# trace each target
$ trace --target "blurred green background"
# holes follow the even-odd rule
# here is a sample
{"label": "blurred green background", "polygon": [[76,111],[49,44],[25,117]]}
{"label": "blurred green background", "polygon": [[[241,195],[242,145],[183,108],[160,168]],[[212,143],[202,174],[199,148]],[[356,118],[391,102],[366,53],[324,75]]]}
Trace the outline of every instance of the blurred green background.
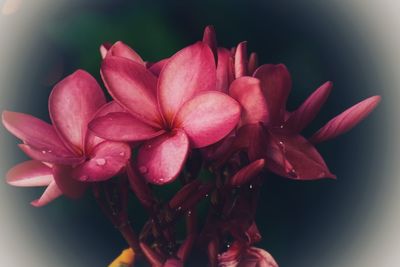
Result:
{"label": "blurred green background", "polygon": [[[201,39],[204,27],[209,24],[215,25],[219,44],[228,47],[235,46],[239,41],[247,40],[249,50],[257,52],[261,63],[285,63],[292,73],[293,87],[289,102],[289,108],[294,109],[315,89],[328,79],[334,82],[334,90],[322,112],[305,134],[309,135],[330,118],[360,100],[374,94],[383,94],[379,90],[382,77],[370,75],[376,73],[373,49],[365,42],[363,32],[358,30],[352,16],[331,1],[210,1],[154,1],[94,0],[90,1],[72,1],[50,10],[39,19],[40,23],[30,28],[32,36],[30,43],[21,45],[24,49],[11,70],[18,74],[11,85],[19,97],[10,97],[2,109],[6,109],[29,113],[48,120],[47,99],[53,85],[59,80],[79,68],[87,70],[100,81],[99,69],[100,59],[98,48],[101,43],[121,40],[130,45],[146,60],[153,61],[167,57],[183,47]],[[384,111],[382,105],[374,114],[350,133],[318,147],[332,171],[339,179],[308,182],[295,181],[273,176],[267,177],[260,201],[257,220],[263,239],[259,246],[269,251],[281,266],[314,267],[328,266],[332,259],[345,255],[344,247],[353,241],[356,236],[363,235],[369,212],[381,188],[377,180],[379,176],[376,164],[389,147],[374,136],[378,128],[384,128],[388,121],[377,120]],[[106,266],[126,245],[118,233],[101,213],[90,195],[78,201],[62,198],[43,208],[33,209],[27,204],[41,193],[41,189],[22,189],[2,185],[2,193],[13,199],[16,210],[28,224],[34,225],[36,231],[30,234],[51,244],[48,253],[54,254],[70,266]],[[14,145],[18,142],[2,128],[1,133],[5,138],[6,150],[11,151],[8,168],[26,158]],[[146,217],[136,202],[131,204],[135,210],[132,222],[137,229]],[[386,138],[383,131],[380,138]],[[20,12],[30,12],[21,8]]]}

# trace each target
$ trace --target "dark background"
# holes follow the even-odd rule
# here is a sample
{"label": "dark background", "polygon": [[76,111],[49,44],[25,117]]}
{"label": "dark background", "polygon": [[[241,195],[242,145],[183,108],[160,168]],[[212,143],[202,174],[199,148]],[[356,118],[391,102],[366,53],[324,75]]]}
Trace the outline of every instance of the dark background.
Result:
{"label": "dark background", "polygon": [[[334,82],[334,89],[321,113],[304,134],[308,136],[320,127],[329,119],[360,100],[375,94],[382,94],[382,80],[376,67],[377,58],[366,40],[365,35],[348,12],[332,2],[318,1],[114,1],[96,0],[73,2],[45,14],[38,25],[31,28],[33,37],[12,67],[13,73],[19,73],[13,81],[12,87],[18,97],[9,97],[2,108],[27,113],[48,120],[47,98],[55,82],[79,68],[85,69],[99,79],[100,56],[97,49],[102,42],[121,40],[130,45],[146,60],[152,61],[167,57],[183,47],[201,39],[203,28],[209,24],[215,25],[220,46],[232,47],[242,40],[247,40],[249,50],[257,52],[261,63],[285,63],[292,74],[293,88],[289,101],[289,108],[294,109],[314,90],[328,79]],[[332,171],[339,179],[307,182],[295,181],[273,176],[266,178],[260,201],[257,220],[263,239],[259,246],[269,251],[281,266],[314,267],[328,266],[333,259],[345,256],[347,247],[360,235],[366,234],[365,227],[371,218],[370,213],[382,190],[378,171],[386,167],[382,160],[389,146],[381,142],[388,133],[377,129],[388,129],[389,122],[382,119],[385,111],[385,95],[378,109],[365,121],[346,135],[317,146]],[[4,184],[2,190],[13,202],[19,216],[35,229],[34,236],[50,244],[48,253],[56,255],[71,266],[106,266],[126,245],[118,233],[101,213],[89,194],[76,202],[62,197],[44,208],[36,209],[27,204],[40,194],[42,190],[13,188]],[[18,142],[2,128],[1,133],[6,139],[6,149],[9,153],[8,168],[26,158],[14,145]],[[134,214],[132,218],[135,225],[140,225],[144,219],[137,203],[133,203]]]}

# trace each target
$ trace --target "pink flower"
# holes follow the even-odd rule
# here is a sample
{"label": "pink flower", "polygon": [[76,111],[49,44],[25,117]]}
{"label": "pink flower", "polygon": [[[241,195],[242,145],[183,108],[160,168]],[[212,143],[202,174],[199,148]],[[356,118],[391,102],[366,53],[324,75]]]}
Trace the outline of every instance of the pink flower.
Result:
{"label": "pink flower", "polygon": [[106,101],[104,94],[94,78],[84,71],[79,70],[58,83],[53,89],[49,99],[49,108],[52,125],[30,115],[8,111],[4,111],[2,117],[3,124],[10,132],[23,141],[19,146],[24,152],[34,160],[21,163],[10,170],[7,175],[7,180],[10,184],[18,186],[48,186],[41,198],[31,203],[36,206],[44,205],[62,194],[75,198],[80,196],[84,191],[88,182],[107,180],[120,172],[125,166],[130,157],[130,147],[124,143],[104,140],[95,136],[88,130],[87,125],[98,110],[100,116],[112,111],[122,110],[117,105],[112,103],[105,105]]}
{"label": "pink flower", "polygon": [[106,56],[102,63],[101,72],[105,85],[115,101],[125,108],[127,112],[110,113],[91,122],[90,127],[97,135],[108,140],[121,141],[145,141],[139,148],[137,162],[140,172],[150,183],[163,184],[173,181],[180,172],[184,164],[190,148],[201,148],[212,144],[222,139],[236,126],[240,116],[240,106],[235,100],[225,94],[215,91],[216,81],[216,74],[213,54],[207,45],[199,42],[183,49],[171,57],[162,69],[158,78],[142,64],[121,57],[111,56]]}
{"label": "pink flower", "polygon": [[278,267],[278,265],[272,256],[266,251],[262,249],[250,246],[245,245],[238,242],[234,242],[227,251],[218,256],[218,266],[221,267]]}

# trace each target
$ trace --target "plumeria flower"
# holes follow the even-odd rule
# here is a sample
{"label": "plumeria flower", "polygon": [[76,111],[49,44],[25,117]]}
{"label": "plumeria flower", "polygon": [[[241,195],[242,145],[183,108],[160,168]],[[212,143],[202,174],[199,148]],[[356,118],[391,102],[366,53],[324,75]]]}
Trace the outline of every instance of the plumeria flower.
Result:
{"label": "plumeria flower", "polygon": [[127,112],[110,113],[91,122],[90,127],[97,135],[108,140],[121,141],[144,141],[138,150],[137,163],[140,173],[150,182],[156,184],[163,184],[171,182],[177,177],[181,170],[191,148],[201,148],[212,144],[224,138],[238,123],[240,116],[240,106],[234,99],[223,93],[215,91],[216,81],[216,74],[213,54],[208,46],[200,42],[183,49],[171,57],[162,69],[158,78],[142,64],[133,61],[122,57],[106,56],[102,63],[101,72],[105,84],[113,99],[124,108]]}
{"label": "plumeria flower", "polygon": [[329,170],[321,156],[315,148],[313,144],[333,138],[351,129],[370,113],[380,101],[380,96],[374,96],[363,101],[352,107],[333,119],[313,136],[310,141],[301,136],[301,132],[315,117],[331,92],[332,83],[328,82],[319,87],[297,110],[291,113],[286,110],[286,104],[292,85],[290,74],[283,64],[274,65],[270,64],[263,65],[257,68],[257,56],[253,53],[248,60],[246,48],[246,42],[242,42],[231,52],[223,48],[216,48],[215,33],[211,28],[207,28],[202,40],[218,51],[217,62],[217,77],[220,82],[220,91],[228,90],[229,95],[236,99],[241,105],[242,109],[241,118],[237,131],[221,142],[209,152],[212,158],[219,156],[227,157],[235,149],[247,149],[251,160],[266,158],[266,168],[282,176],[297,179],[308,179],[331,178],[335,177]]}
{"label": "plumeria flower", "polygon": [[2,115],[2,121],[4,125],[10,132],[24,142],[18,146],[33,160],[22,163],[11,169],[7,175],[7,180],[10,184],[18,186],[48,186],[41,198],[31,203],[36,206],[43,206],[62,194],[74,198],[81,196],[87,186],[87,182],[103,181],[115,176],[124,168],[130,157],[130,147],[124,143],[104,140],[93,135],[88,129],[88,123],[98,111],[100,115],[104,115],[111,111],[121,110],[116,104],[106,104],[104,93],[93,77],[85,71],[79,70],[60,82],[53,88],[49,100],[49,109],[52,125],[30,115],[8,111],[4,111]]}
{"label": "plumeria flower", "polygon": [[266,251],[262,249],[250,246],[244,245],[238,242],[234,242],[227,251],[218,256],[218,266],[221,267],[278,267],[278,265],[272,256]]}

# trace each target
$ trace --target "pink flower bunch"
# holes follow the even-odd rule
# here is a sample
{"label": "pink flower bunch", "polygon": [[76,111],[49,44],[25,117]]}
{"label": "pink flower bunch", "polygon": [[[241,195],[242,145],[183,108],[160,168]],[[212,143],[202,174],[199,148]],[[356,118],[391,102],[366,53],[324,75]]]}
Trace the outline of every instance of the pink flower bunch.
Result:
{"label": "pink flower bunch", "polygon": [[[218,47],[214,30],[207,26],[202,41],[184,48],[168,58],[152,63],[144,61],[134,50],[123,43],[103,44],[100,49],[102,60],[100,71],[103,83],[113,100],[107,103],[103,91],[94,78],[84,70],[79,70],[64,79],[54,87],[49,98],[49,109],[51,124],[26,114],[4,111],[2,117],[3,125],[23,143],[18,146],[32,159],[15,166],[7,173],[7,183],[16,186],[47,186],[40,198],[31,203],[35,206],[42,206],[63,195],[77,199],[90,187],[102,210],[120,231],[136,254],[153,266],[183,266],[192,251],[208,255],[209,266],[279,266],[269,253],[253,246],[261,237],[254,219],[259,191],[265,177],[270,172],[292,179],[304,180],[335,178],[314,145],[348,131],[368,115],[377,106],[380,96],[370,97],[339,114],[309,138],[302,137],[301,132],[316,117],[331,91],[333,83],[327,82],[319,87],[295,111],[287,111],[286,104],[292,85],[290,74],[285,66],[268,64],[258,66],[256,53],[247,54],[245,41],[231,49]],[[127,215],[128,190],[132,192],[148,212],[149,218],[138,235],[132,230]],[[159,199],[152,188],[176,181],[183,185],[171,199]],[[204,223],[200,224],[197,217],[197,204],[205,199],[210,206]],[[181,217],[186,217],[187,235],[179,241],[174,229]],[[206,183],[200,179],[202,170],[208,170],[214,177]]]}

